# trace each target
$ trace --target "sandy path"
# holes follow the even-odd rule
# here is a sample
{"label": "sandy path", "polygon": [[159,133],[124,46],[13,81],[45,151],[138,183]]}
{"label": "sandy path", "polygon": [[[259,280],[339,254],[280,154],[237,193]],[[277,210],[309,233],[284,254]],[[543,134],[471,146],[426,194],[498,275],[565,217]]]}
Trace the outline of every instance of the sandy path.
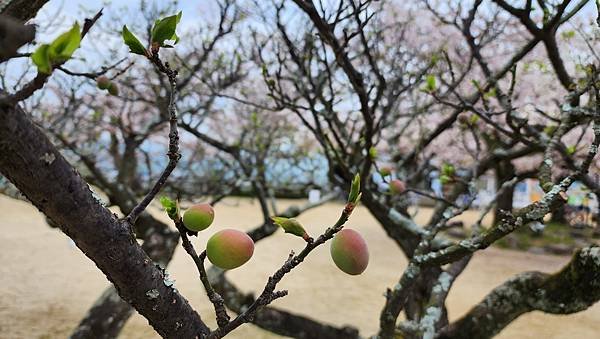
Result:
{"label": "sandy path", "polygon": [[[0,338],[59,338],[67,336],[84,313],[108,283],[94,265],[71,244],[66,236],[46,226],[40,214],[27,203],[0,196],[0,307]],[[377,327],[378,315],[383,303],[382,291],[394,284],[406,263],[400,252],[364,208],[359,208],[349,221],[349,227],[360,230],[369,244],[371,252],[371,264],[363,275],[355,277],[345,275],[335,268],[328,254],[328,247],[321,248],[282,282],[281,287],[289,289],[291,295],[275,302],[277,306],[315,317],[333,324],[350,324],[358,327],[363,335],[373,334]],[[452,319],[457,318],[494,287],[518,272],[535,269],[549,272],[559,269],[569,257],[545,256],[495,249],[489,249],[478,254],[457,282],[449,297],[449,312]],[[501,333],[500,338],[597,338],[600,327],[600,304],[584,312],[568,316],[554,316],[535,312],[521,317]],[[254,256],[248,264],[229,273],[230,278],[246,291],[259,290],[270,273],[274,271],[292,249],[301,249],[302,240],[279,233],[257,246]],[[176,281],[176,286],[189,300],[211,327],[214,323],[210,307],[190,259],[179,249],[168,270]],[[226,227],[251,228],[260,221],[258,206],[246,200],[230,199],[218,206],[216,221],[211,231]],[[326,225],[335,221],[342,205],[328,204],[306,213],[300,218],[312,234],[317,234]],[[144,319],[136,314],[126,325],[122,338],[152,338],[157,337]],[[232,338],[270,338],[275,336],[247,324],[234,332]],[[197,247],[203,246],[207,240],[205,236],[193,240]],[[293,202],[283,201],[282,208]]]}

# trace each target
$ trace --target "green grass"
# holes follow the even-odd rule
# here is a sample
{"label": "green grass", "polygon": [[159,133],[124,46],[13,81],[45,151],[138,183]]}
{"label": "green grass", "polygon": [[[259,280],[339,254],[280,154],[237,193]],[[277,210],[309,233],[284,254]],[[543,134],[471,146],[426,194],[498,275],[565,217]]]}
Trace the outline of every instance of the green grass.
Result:
{"label": "green grass", "polygon": [[[548,245],[562,244],[567,245],[575,245],[575,240],[571,234],[572,229],[570,226],[563,224],[550,222],[545,224],[546,226],[542,234],[536,234],[526,226],[515,231],[510,235],[507,236],[496,242],[496,245],[503,248],[515,248],[510,245],[512,241],[516,241],[516,249],[526,250],[532,247],[540,247],[542,248]],[[586,237],[591,238],[592,229],[586,229],[584,230]]]}

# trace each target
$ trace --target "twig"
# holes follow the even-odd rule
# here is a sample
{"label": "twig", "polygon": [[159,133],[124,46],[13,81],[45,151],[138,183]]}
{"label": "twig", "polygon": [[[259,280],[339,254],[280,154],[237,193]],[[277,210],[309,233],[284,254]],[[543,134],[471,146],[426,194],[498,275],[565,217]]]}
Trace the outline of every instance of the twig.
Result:
{"label": "twig", "polygon": [[168,63],[163,64],[156,51],[148,58],[158,69],[162,73],[168,76],[170,86],[169,91],[169,100],[168,109],[170,118],[169,121],[170,128],[169,137],[169,149],[167,154],[169,161],[156,183],[139,204],[135,206],[126,218],[129,223],[133,225],[139,216],[161,190],[170,175],[175,168],[181,156],[179,152],[179,139],[177,125],[178,122],[175,101],[177,82],[177,71],[171,69]]}
{"label": "twig", "polygon": [[442,202],[454,207],[456,208],[460,207],[458,205],[442,197],[439,197],[435,195],[425,191],[420,190],[413,188],[407,188],[405,192],[412,192],[418,195],[420,195],[429,198],[433,200]]}
{"label": "twig", "polygon": [[[66,74],[73,76],[78,76],[88,78],[94,80],[99,76],[105,74],[112,69],[116,68],[120,64],[128,58],[124,58],[107,67],[102,67],[101,71],[93,72],[75,72],[61,66],[56,66],[55,68],[61,71]],[[131,67],[134,63],[130,63],[121,70],[117,72],[121,73]]]}
{"label": "twig", "polygon": [[248,308],[225,326],[217,329],[210,334],[207,338],[221,338],[244,323],[249,322],[260,307],[267,305],[273,301],[288,294],[287,290],[275,291],[277,284],[282,280],[284,276],[297,266],[317,247],[323,244],[330,239],[341,230],[349,218],[356,204],[351,203],[347,203],[341,215],[335,224],[327,230],[315,240],[307,243],[303,250],[297,255],[292,251],[283,265],[270,277],[261,294]]}
{"label": "twig", "polygon": [[477,232],[481,227],[481,225],[485,217],[492,209],[501,195],[503,194],[510,188],[512,189],[516,183],[518,179],[517,177],[513,177],[513,178],[503,183],[492,199],[487,205],[481,212],[478,218],[473,227]]}
{"label": "twig", "polygon": [[182,238],[182,245],[186,251],[192,258],[198,270],[200,279],[204,286],[207,295],[214,307],[218,326],[221,328],[229,323],[230,318],[226,311],[224,299],[215,291],[210,282],[204,265],[204,261],[206,257],[206,251],[203,251],[199,256],[196,252],[191,242],[188,237],[184,226],[181,219],[174,222]]}
{"label": "twig", "polygon": [[415,282],[421,274],[421,271],[424,265],[416,259],[422,256],[430,247],[431,243],[437,234],[449,220],[461,214],[468,209],[475,198],[473,194],[469,200],[462,206],[455,208],[446,208],[439,221],[426,229],[410,261],[408,266],[403,273],[399,281],[393,289],[388,289],[386,293],[386,302],[380,316],[380,330],[379,335],[382,337],[390,337],[394,333],[398,316],[404,306],[406,298],[413,289]]}

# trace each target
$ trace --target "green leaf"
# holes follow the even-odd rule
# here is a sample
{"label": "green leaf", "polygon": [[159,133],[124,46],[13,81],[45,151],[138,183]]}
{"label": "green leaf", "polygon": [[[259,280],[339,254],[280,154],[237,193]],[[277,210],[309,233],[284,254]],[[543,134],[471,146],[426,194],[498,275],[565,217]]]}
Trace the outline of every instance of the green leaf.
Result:
{"label": "green leaf", "polygon": [[571,30],[567,31],[565,31],[561,33],[561,37],[565,40],[569,40],[575,37],[575,31]]}
{"label": "green leaf", "polygon": [[484,94],[484,98],[487,99],[491,98],[496,96],[496,90],[493,86],[489,91]]}
{"label": "green leaf", "polygon": [[266,64],[263,63],[261,66],[263,76],[266,77],[268,76],[268,72]]}
{"label": "green leaf", "polygon": [[173,40],[175,45],[180,40],[176,33],[176,28],[182,16],[181,10],[177,15],[170,16],[160,20],[157,20],[151,31],[151,39],[152,43],[157,43],[161,47],[165,47],[164,40]]}
{"label": "green leaf", "polygon": [[474,125],[479,120],[479,116],[474,114],[470,116],[469,120],[469,124]]}
{"label": "green leaf", "polygon": [[455,168],[452,164],[446,163],[445,162],[442,166],[442,174],[448,176],[453,176],[455,172]]}
{"label": "green leaf", "polygon": [[49,58],[52,63],[58,62],[62,62],[67,60],[71,57],[73,53],[80,45],[81,39],[81,35],[79,23],[75,23],[71,29],[67,32],[62,34],[55,39],[49,46],[48,54]]}
{"label": "green leaf", "polygon": [[49,46],[48,44],[44,44],[39,46],[36,50],[31,56],[32,61],[37,67],[39,73],[50,74],[52,69],[52,65],[48,54]]}
{"label": "green leaf", "polygon": [[272,221],[277,225],[283,228],[285,232],[302,237],[304,240],[308,241],[310,238],[304,228],[296,219],[292,218],[279,217],[273,216],[275,217],[271,217]]}
{"label": "green leaf", "polygon": [[436,79],[434,75],[428,75],[426,78],[426,87],[427,91],[431,92],[435,91],[436,87]]}
{"label": "green leaf", "polygon": [[122,31],[122,36],[125,43],[129,48],[131,53],[142,55],[146,55],[146,49],[143,45],[137,38],[136,36],[129,31],[126,25],[124,25]]}
{"label": "green leaf", "polygon": [[96,110],[97,111],[93,111],[92,115],[92,119],[95,121],[99,121],[102,117],[103,114],[102,111]]}
{"label": "green leaf", "polygon": [[450,183],[452,180],[452,178],[446,175],[441,175],[439,179],[440,179],[441,184],[445,185],[446,184]]}
{"label": "green leaf", "polygon": [[358,201],[360,197],[360,174],[357,173],[354,178],[352,182],[350,191],[348,199],[348,202],[351,203],[356,204]]}
{"label": "green leaf", "polygon": [[546,135],[551,136],[552,136],[557,129],[558,126],[554,125],[548,125],[550,126],[546,126],[543,131]]}
{"label": "green leaf", "polygon": [[60,35],[49,44],[44,44],[38,47],[34,53],[31,56],[33,63],[38,67],[38,72],[46,74],[50,74],[52,70],[52,65],[56,63],[63,62],[69,59],[75,50],[79,47],[81,40],[80,26],[76,22],[70,30]]}
{"label": "green leaf", "polygon": [[173,220],[178,220],[179,218],[179,207],[177,202],[163,195],[160,199],[161,204],[167,213],[168,216]]}

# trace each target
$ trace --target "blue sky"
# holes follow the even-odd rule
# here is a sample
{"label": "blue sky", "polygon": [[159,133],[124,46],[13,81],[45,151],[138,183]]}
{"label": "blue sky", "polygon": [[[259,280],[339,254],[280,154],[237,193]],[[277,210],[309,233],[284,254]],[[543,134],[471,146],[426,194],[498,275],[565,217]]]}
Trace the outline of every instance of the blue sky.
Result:
{"label": "blue sky", "polygon": [[[118,22],[128,23],[132,21],[136,22],[135,14],[139,14],[139,9],[142,1],[127,1],[123,0],[107,1],[63,0],[51,0],[39,11],[35,21],[42,22],[47,22],[55,18],[59,18],[60,24],[66,28],[70,27],[75,21],[82,23],[86,13],[95,12],[104,7],[104,14],[101,20],[106,21],[113,20],[118,17]],[[207,20],[215,19],[214,13],[218,13],[218,8],[215,1],[204,1],[185,0],[181,1],[143,1],[150,6],[157,4],[161,7],[165,7],[169,4],[175,4],[173,7],[184,12],[179,26],[178,31],[182,32],[193,26],[198,19]],[[60,30],[49,32],[38,32],[40,41],[44,42],[57,34]],[[122,17],[123,15],[132,17]]]}
{"label": "blue sky", "polygon": [[[104,12],[98,24],[107,27],[111,27],[112,31],[102,30],[95,27],[83,41],[80,50],[75,52],[74,58],[82,60],[87,57],[84,63],[73,60],[68,63],[67,68],[74,71],[90,71],[113,62],[128,55],[126,47],[122,41],[120,31],[123,23],[127,24],[141,40],[145,42],[144,30],[140,28],[140,24],[146,21],[141,16],[140,5],[143,1],[127,1],[123,0],[107,1],[63,0],[51,0],[40,10],[33,22],[39,26],[34,44],[23,48],[21,52],[33,52],[40,44],[50,42],[56,37],[67,30],[77,21],[82,26],[84,19],[104,7]],[[217,19],[214,13],[218,13],[218,8],[215,1],[201,1],[186,0],[182,1],[145,1],[150,6],[157,3],[161,7],[176,3],[173,8],[183,11],[182,20],[178,27],[178,33],[182,34],[191,29],[198,27],[198,20],[210,22]],[[23,71],[32,62],[24,57],[3,65],[0,71],[6,74],[10,89],[17,79],[23,81],[35,75],[32,69],[28,77],[21,78]],[[137,31],[133,29],[138,24]]]}
{"label": "blue sky", "polygon": [[[51,0],[45,5],[38,14],[41,17],[48,17],[48,15],[53,15],[58,12],[66,18],[73,20],[81,20],[82,9],[98,10],[101,8],[109,9],[106,14],[110,16],[115,14],[115,9],[127,8],[131,10],[139,8],[140,1],[128,1],[124,0],[104,1],[68,0]],[[182,24],[187,24],[194,21],[193,20],[201,9],[208,10],[214,9],[214,2],[210,1],[202,1],[185,0],[177,2],[176,8],[183,11],[195,15],[188,15],[182,18]],[[173,3],[173,1],[145,1],[149,3],[166,4]]]}

